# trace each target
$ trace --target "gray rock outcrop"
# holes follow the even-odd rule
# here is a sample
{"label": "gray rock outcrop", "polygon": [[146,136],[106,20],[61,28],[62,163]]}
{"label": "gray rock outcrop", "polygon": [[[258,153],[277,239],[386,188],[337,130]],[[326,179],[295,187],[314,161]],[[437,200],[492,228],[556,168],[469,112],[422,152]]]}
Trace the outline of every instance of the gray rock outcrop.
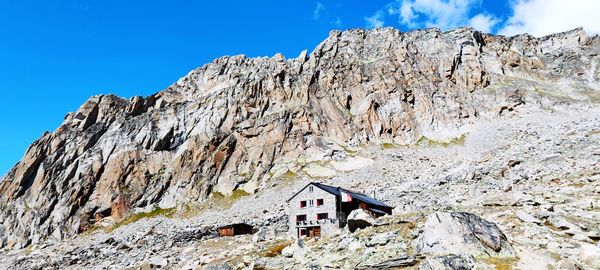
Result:
{"label": "gray rock outcrop", "polygon": [[137,210],[155,207],[170,208],[182,203],[201,202],[218,193],[228,195],[239,189],[250,193],[271,186],[288,172],[299,173],[310,161],[298,157],[317,156],[322,159],[341,157],[348,147],[370,143],[412,144],[425,139],[447,142],[464,134],[476,119],[502,117],[525,108],[555,108],[581,102],[582,106],[589,106],[587,101],[598,99],[600,38],[589,36],[580,29],[540,38],[524,35],[509,37],[488,35],[466,28],[445,32],[433,28],[405,33],[389,28],[371,30],[334,31],[309,55],[304,53],[293,59],[285,59],[281,55],[271,58],[223,57],[191,72],[163,91],[147,97],[136,97],[129,100],[109,95],[93,96],[75,112],[68,114],[58,130],[46,133],[30,146],[22,160],[0,182],[0,216],[6,241],[0,241],[0,247],[20,248],[47,239],[61,240],[89,230],[109,217],[119,222]]}
{"label": "gray rock outcrop", "polygon": [[502,231],[493,223],[485,220],[473,214],[461,212],[438,212],[428,216],[422,234],[417,242],[417,249],[419,253],[438,255],[446,255],[451,254],[455,255],[478,256],[488,256],[492,254],[499,256],[513,256],[513,250],[506,237]]}

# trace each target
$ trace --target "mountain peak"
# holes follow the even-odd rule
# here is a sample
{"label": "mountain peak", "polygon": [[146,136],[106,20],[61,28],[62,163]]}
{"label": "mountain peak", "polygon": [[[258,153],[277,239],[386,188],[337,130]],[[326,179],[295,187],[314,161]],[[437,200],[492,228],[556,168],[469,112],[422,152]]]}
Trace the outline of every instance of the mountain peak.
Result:
{"label": "mountain peak", "polygon": [[151,207],[170,208],[190,202],[200,203],[217,194],[254,193],[278,184],[289,172],[310,177],[330,177],[356,165],[354,147],[375,144],[414,145],[426,138],[436,141],[450,142],[467,134],[475,122],[555,106],[589,107],[600,87],[596,70],[599,40],[578,29],[541,38],[518,36],[509,38],[481,33],[468,27],[442,32],[438,29],[424,29],[404,33],[390,27],[371,30],[357,29],[334,31],[309,54],[302,52],[299,57],[287,59],[281,54],[263,58],[249,58],[243,55],[222,57],[191,72],[163,91],[147,97],[135,97],[129,100],[110,95],[94,96],[84,103],[77,112],[69,114],[60,128],[38,139],[0,184],[0,227],[6,236],[0,243],[0,247],[21,248],[47,238],[61,240],[99,226],[106,217],[121,220],[132,214]]}

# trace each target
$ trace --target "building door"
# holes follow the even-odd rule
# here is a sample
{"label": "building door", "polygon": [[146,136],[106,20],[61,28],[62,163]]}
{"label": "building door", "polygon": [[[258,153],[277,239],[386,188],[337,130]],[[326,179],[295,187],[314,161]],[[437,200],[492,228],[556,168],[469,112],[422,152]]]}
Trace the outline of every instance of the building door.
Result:
{"label": "building door", "polygon": [[311,227],[307,228],[307,232],[308,232],[307,236],[311,238],[316,237],[321,237],[321,230],[320,226],[315,226],[317,227]]}
{"label": "building door", "polygon": [[219,234],[221,237],[226,236],[233,236],[234,234],[233,228],[231,227],[227,227],[223,228],[220,228],[219,230]]}

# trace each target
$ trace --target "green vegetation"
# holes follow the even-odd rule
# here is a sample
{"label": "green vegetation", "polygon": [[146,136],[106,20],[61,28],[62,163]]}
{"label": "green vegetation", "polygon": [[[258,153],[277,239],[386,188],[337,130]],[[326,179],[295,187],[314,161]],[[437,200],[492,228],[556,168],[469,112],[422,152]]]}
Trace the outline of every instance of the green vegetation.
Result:
{"label": "green vegetation", "polygon": [[150,212],[145,212],[139,213],[132,215],[125,219],[117,223],[113,226],[109,228],[105,231],[110,232],[111,232],[122,226],[130,224],[135,222],[144,218],[150,218],[160,216],[173,217],[174,213],[175,215],[176,209],[174,208],[169,208],[165,209],[157,208],[156,209]]}
{"label": "green vegetation", "polygon": [[234,201],[236,201],[241,198],[246,196],[250,195],[249,193],[245,191],[240,189],[235,189],[237,190],[234,190],[231,196],[229,196],[230,199]]}
{"label": "green vegetation", "polygon": [[282,178],[286,180],[290,180],[295,178],[297,175],[296,173],[290,170],[286,170],[288,171],[282,175]]}
{"label": "green vegetation", "polygon": [[245,191],[240,189],[235,189],[230,196],[227,196],[217,191],[212,192],[211,197],[211,203],[218,207],[224,208],[228,208],[232,206],[235,202],[243,197],[250,195],[250,194]]}
{"label": "green vegetation", "polygon": [[442,147],[446,148],[455,145],[464,145],[466,136],[465,134],[464,134],[459,137],[457,137],[449,141],[450,142],[438,141],[432,140],[424,136],[423,136],[417,141],[416,146],[421,147]]}
{"label": "green vegetation", "polygon": [[490,265],[493,265],[495,268],[495,270],[509,270],[513,269],[513,264],[514,264],[519,260],[513,257],[499,258],[494,257],[490,257],[488,258],[483,259],[483,261]]}
{"label": "green vegetation", "polygon": [[393,143],[382,143],[381,145],[382,149],[390,149],[397,148],[397,145]]}
{"label": "green vegetation", "polygon": [[340,144],[339,146],[341,147],[348,156],[355,156],[359,153],[357,152],[359,151],[351,149],[350,147],[344,144]]}
{"label": "green vegetation", "polygon": [[227,196],[217,191],[213,192],[212,195],[214,199],[219,200],[223,199],[236,200],[241,198],[250,194],[245,191],[240,189],[235,189],[230,196]]}

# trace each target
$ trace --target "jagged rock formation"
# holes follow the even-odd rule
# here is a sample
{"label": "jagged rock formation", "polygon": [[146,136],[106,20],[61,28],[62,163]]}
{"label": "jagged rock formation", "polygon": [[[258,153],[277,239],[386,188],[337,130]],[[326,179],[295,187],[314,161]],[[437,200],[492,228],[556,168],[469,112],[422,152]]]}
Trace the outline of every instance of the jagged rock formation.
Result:
{"label": "jagged rock formation", "polygon": [[434,29],[402,33],[395,29],[335,31],[309,55],[304,52],[296,59],[286,59],[280,55],[270,58],[224,57],[191,72],[164,91],[145,98],[137,97],[127,100],[109,95],[92,97],[77,112],[67,115],[63,124],[54,133],[47,133],[30,146],[23,159],[9,172],[0,185],[0,245],[17,248],[49,238],[60,239],[85,231],[108,215],[118,220],[130,214],[133,209],[153,207],[169,208],[179,203],[201,201],[215,192],[230,194],[238,188],[250,192],[267,187],[288,171],[297,172],[316,156],[320,158],[343,157],[347,147],[372,142],[411,144],[423,137],[435,140],[450,140],[468,131],[469,125],[478,118],[503,116],[518,106],[550,107],[580,101],[599,100],[599,61],[600,37],[590,37],[580,29],[538,39],[524,35],[509,38],[484,34],[465,28],[444,32]]}

